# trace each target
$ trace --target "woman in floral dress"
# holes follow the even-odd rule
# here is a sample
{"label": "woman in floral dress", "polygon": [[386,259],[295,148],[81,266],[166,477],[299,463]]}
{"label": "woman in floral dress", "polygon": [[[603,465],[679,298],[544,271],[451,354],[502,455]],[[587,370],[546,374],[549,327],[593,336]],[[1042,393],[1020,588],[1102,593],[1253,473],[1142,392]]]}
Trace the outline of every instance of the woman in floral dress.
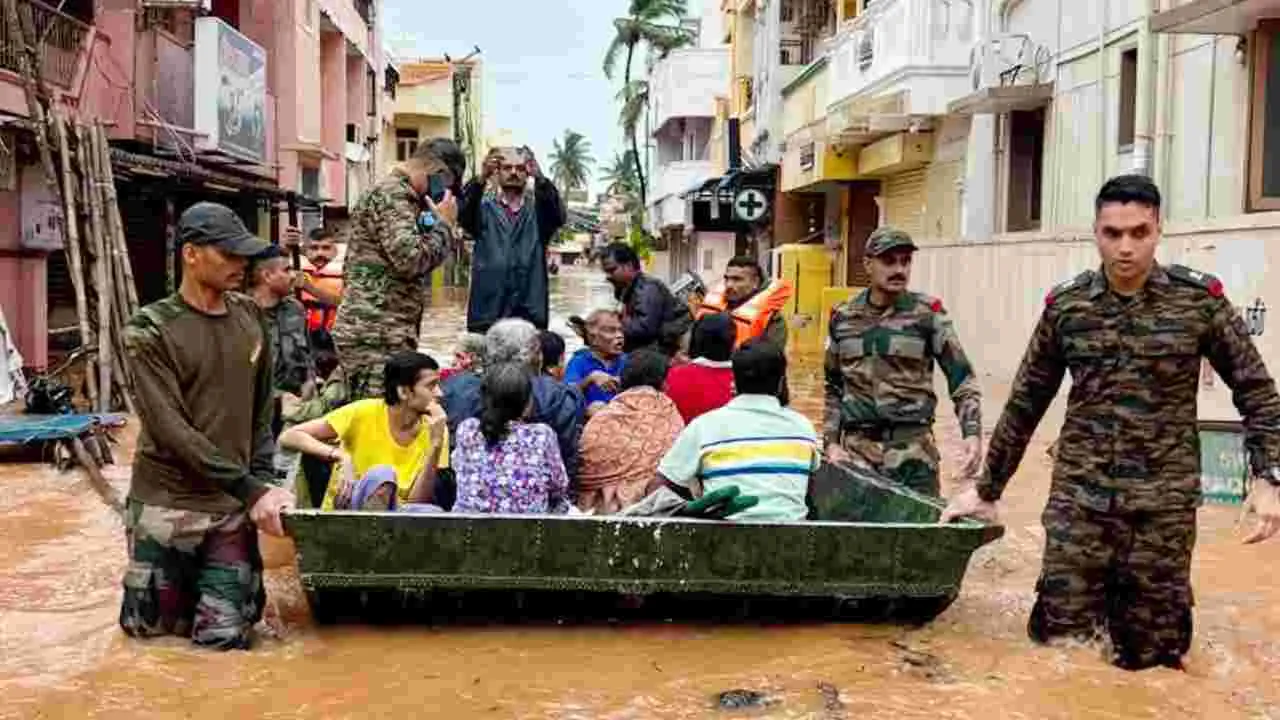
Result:
{"label": "woman in floral dress", "polygon": [[527,369],[514,363],[485,368],[482,387],[483,409],[480,417],[466,420],[459,424],[452,462],[457,477],[457,499],[452,512],[461,513],[535,514],[567,512],[569,483],[555,432],[545,424],[523,422],[531,410],[532,377]]}

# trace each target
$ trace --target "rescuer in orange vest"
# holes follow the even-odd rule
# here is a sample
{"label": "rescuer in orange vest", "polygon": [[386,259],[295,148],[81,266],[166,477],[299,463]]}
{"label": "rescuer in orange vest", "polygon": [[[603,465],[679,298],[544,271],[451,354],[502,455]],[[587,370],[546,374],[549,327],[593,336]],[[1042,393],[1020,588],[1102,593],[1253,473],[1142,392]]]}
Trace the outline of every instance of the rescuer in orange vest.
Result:
{"label": "rescuer in orange vest", "polygon": [[303,276],[300,283],[301,299],[307,310],[308,331],[313,335],[320,331],[331,332],[336,318],[337,306],[341,303],[343,283],[342,262],[337,260],[338,250],[334,231],[321,226],[313,230],[304,248]]}
{"label": "rescuer in orange vest", "polygon": [[794,293],[790,283],[781,279],[766,282],[762,268],[752,257],[738,255],[729,261],[725,271],[723,284],[714,288],[707,294],[697,312],[698,318],[727,311],[735,321],[736,334],[735,349],[751,338],[764,337],[785,350],[787,339],[787,328],[783,314],[783,309]]}

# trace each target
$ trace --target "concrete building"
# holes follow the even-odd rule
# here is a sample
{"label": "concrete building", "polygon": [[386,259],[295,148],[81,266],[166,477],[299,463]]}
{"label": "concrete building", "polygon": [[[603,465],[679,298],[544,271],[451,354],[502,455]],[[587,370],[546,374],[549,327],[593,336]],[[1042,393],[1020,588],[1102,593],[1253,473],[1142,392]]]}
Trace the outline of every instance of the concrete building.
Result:
{"label": "concrete building", "polygon": [[[1265,309],[1280,302],[1280,286],[1263,282],[1266,271],[1280,259],[1274,238],[1280,237],[1279,161],[1272,162],[1269,107],[1273,33],[1280,28],[1280,3],[1273,0],[1110,1],[982,0],[969,4],[932,0],[861,0],[835,3],[839,21],[834,36],[819,43],[825,52],[784,86],[780,119],[784,140],[780,183],[784,192],[773,227],[781,243],[817,233],[833,252],[832,286],[856,285],[865,235],[881,223],[904,227],[925,247],[916,260],[915,285],[943,297],[978,368],[1000,380],[1011,380],[1048,288],[1098,264],[1091,231],[1094,196],[1104,179],[1123,172],[1149,173],[1165,192],[1163,262],[1182,262],[1219,276],[1248,320],[1263,356],[1275,357],[1280,346],[1266,330]],[[1202,405],[1204,417],[1233,419],[1229,398],[1208,370]],[[788,213],[798,197],[823,207],[822,212]],[[747,120],[763,128],[758,112]]]}
{"label": "concrete building", "polygon": [[[120,209],[139,298],[144,304],[167,294],[178,280],[174,226],[180,213],[198,200],[216,200],[235,209],[252,232],[275,239],[291,205],[305,226],[318,225],[324,217],[340,217],[369,180],[379,134],[383,67],[377,19],[379,0],[70,0],[52,4],[35,0],[18,0],[19,12],[30,17],[43,38],[41,73],[62,113],[83,122],[103,121],[108,131]],[[0,52],[0,124],[7,153],[0,153],[0,214],[9,233],[0,232],[0,304],[18,347],[30,367],[47,366],[51,348],[58,353],[78,345],[70,279],[61,250],[61,210],[46,191],[31,133],[21,125],[28,112],[16,66],[17,50]]]}
{"label": "concrete building", "polygon": [[[399,80],[390,114],[393,133],[383,139],[383,172],[388,171],[393,164],[405,161],[421,141],[435,137],[455,138],[455,129],[460,129],[470,173],[486,150],[483,109],[482,64],[477,59],[449,62],[441,57],[396,63]],[[458,91],[455,105],[455,86]]]}
{"label": "concrete building", "polygon": [[696,25],[697,46],[677,50],[652,65],[648,76],[650,99],[648,126],[651,130],[650,187],[646,217],[650,231],[658,238],[649,271],[670,281],[688,271],[698,272],[706,283],[718,278],[727,260],[733,255],[734,237],[732,233],[695,230],[687,194],[710,179],[719,176],[725,171],[712,160],[711,138],[717,99],[725,90],[729,81],[729,48],[723,44],[718,29],[720,10],[709,4],[703,18]]}

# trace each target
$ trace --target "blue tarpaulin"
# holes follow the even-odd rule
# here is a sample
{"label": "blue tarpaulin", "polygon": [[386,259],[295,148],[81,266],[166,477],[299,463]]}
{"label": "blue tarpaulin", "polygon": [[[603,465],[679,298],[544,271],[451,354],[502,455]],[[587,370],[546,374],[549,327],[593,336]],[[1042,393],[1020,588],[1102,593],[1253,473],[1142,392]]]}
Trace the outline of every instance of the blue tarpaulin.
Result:
{"label": "blue tarpaulin", "polygon": [[22,415],[0,416],[0,443],[23,443],[69,439],[80,436],[88,432],[96,426],[112,427],[122,425],[125,419],[123,415],[74,414],[72,415]]}

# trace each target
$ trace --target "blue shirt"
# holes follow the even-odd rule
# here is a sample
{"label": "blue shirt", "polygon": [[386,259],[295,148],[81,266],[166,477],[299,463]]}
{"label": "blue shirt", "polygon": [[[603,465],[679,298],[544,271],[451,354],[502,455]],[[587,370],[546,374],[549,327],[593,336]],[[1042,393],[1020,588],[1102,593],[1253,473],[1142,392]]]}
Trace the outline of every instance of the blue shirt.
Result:
{"label": "blue shirt", "polygon": [[[596,357],[590,349],[584,347],[575,352],[566,366],[563,380],[565,384],[576,387],[593,373],[598,371],[603,372],[615,378],[619,378],[625,365],[626,356],[622,355],[610,365],[605,363]],[[611,393],[593,384],[586,388],[584,395],[586,408],[597,402],[607,403],[612,400],[616,393]]]}

